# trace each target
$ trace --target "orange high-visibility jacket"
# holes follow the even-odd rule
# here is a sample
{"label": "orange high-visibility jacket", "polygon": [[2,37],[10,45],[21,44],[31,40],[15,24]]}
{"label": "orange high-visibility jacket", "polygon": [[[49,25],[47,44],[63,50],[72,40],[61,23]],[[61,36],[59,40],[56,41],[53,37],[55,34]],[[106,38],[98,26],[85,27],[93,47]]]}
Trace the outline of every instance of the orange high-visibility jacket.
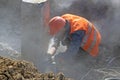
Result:
{"label": "orange high-visibility jacket", "polygon": [[99,45],[101,41],[101,36],[99,32],[92,23],[91,23],[86,19],[82,17],[70,14],[64,14],[66,15],[62,15],[61,17],[69,21],[70,25],[70,31],[71,29],[70,34],[76,31],[80,30],[84,30],[85,31],[85,35],[82,41],[81,46],[83,49],[91,55],[93,56],[97,56],[98,54],[99,49]]}

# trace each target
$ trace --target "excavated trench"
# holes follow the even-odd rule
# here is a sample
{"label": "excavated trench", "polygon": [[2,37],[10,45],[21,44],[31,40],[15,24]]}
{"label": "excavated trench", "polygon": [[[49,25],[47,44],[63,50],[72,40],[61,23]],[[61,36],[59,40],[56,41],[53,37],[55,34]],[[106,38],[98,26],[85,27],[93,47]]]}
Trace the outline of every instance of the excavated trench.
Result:
{"label": "excavated trench", "polygon": [[[105,80],[105,78],[120,78],[120,62],[119,64],[120,58],[120,38],[119,34],[120,34],[119,30],[120,12],[119,7],[120,1],[118,0],[114,0],[112,3],[112,0],[101,1],[97,0],[90,0],[92,1],[84,0],[71,0],[67,1],[61,0],[62,1],[55,0],[51,0],[50,3],[50,17],[52,17],[56,15],[60,15],[66,13],[71,13],[83,16],[92,22],[97,26],[101,33],[102,37],[102,42],[100,46],[100,53],[98,57],[94,58],[88,55],[84,56],[80,56],[80,59],[75,61],[76,60],[69,62],[63,61],[59,59],[56,60],[56,65],[52,65],[54,67],[53,71],[54,73],[63,72],[63,74],[67,77],[73,78],[75,80]],[[0,3],[0,24],[1,22],[0,29],[1,27],[0,34],[1,32],[0,40],[0,55],[2,56],[9,57],[26,60],[33,63],[37,68],[35,70],[34,74],[31,72],[24,72],[26,73],[30,73],[29,75],[25,75],[29,77],[30,75],[40,77],[39,73],[36,70],[38,69],[41,73],[47,72],[47,68],[51,67],[51,65],[48,65],[46,61],[46,56],[45,56],[48,44],[50,38],[48,34],[47,33],[47,27],[44,26],[43,17],[44,8],[44,4],[42,5],[33,4],[21,2],[20,0],[1,0]],[[6,76],[6,73],[2,72],[5,71],[9,71],[8,63],[6,61],[4,65],[2,63],[3,61],[1,56],[1,60],[0,64],[3,66],[0,66],[0,74],[5,74],[5,76],[0,76],[0,78],[2,78]],[[13,68],[11,69],[18,72],[25,71],[27,70],[20,68],[15,69]],[[13,65],[13,61],[5,58],[5,60],[10,61],[9,64],[16,68],[16,65]],[[1,44],[2,43],[7,43],[12,48],[7,48]],[[11,76],[17,78],[21,78],[21,77],[17,77],[22,74],[20,73],[18,76]],[[15,63],[17,64],[22,63],[16,61]],[[62,48],[62,51],[64,47],[63,47],[59,49],[61,50]],[[26,77],[22,75],[22,78]],[[33,69],[29,68],[27,68],[32,70],[33,70]],[[11,74],[12,75],[16,73]],[[9,75],[8,73],[7,76]],[[38,80],[40,79],[35,79]]]}

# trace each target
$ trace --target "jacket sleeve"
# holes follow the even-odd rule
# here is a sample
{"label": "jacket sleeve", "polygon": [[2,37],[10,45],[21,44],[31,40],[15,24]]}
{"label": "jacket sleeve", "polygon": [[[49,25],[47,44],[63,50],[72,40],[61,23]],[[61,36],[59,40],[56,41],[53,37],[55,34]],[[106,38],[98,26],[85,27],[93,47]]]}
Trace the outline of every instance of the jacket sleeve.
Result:
{"label": "jacket sleeve", "polygon": [[81,30],[77,31],[71,34],[71,41],[69,46],[65,53],[67,53],[67,55],[72,55],[70,56],[74,55],[73,56],[77,54],[81,45],[81,43],[85,34],[85,31]]}

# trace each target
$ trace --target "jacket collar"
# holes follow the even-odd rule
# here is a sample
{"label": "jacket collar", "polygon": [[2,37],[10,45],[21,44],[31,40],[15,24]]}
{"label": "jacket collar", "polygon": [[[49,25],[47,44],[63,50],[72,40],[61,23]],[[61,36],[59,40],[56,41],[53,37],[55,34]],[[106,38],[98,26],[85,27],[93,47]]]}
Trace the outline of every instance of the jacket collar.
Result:
{"label": "jacket collar", "polygon": [[68,36],[70,33],[70,24],[68,20],[66,20],[66,22],[65,27],[66,31],[65,35]]}

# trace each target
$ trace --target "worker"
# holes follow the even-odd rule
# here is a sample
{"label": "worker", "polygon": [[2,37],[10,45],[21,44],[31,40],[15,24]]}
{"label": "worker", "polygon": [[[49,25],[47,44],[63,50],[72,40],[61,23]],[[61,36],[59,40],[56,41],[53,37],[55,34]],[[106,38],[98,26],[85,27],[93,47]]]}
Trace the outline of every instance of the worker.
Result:
{"label": "worker", "polygon": [[65,46],[67,46],[67,48],[65,52],[64,52],[60,54],[75,57],[76,55],[83,54],[88,54],[94,57],[96,57],[98,55],[99,51],[99,45],[101,41],[101,36],[99,31],[98,30],[91,22],[84,18],[83,17],[71,14],[65,14],[61,16],[56,16],[54,17],[50,20],[48,26],[49,24],[49,34],[53,37],[50,40],[49,47],[47,53],[47,54],[51,56],[54,55],[55,55],[56,51],[60,45],[60,43]]}

